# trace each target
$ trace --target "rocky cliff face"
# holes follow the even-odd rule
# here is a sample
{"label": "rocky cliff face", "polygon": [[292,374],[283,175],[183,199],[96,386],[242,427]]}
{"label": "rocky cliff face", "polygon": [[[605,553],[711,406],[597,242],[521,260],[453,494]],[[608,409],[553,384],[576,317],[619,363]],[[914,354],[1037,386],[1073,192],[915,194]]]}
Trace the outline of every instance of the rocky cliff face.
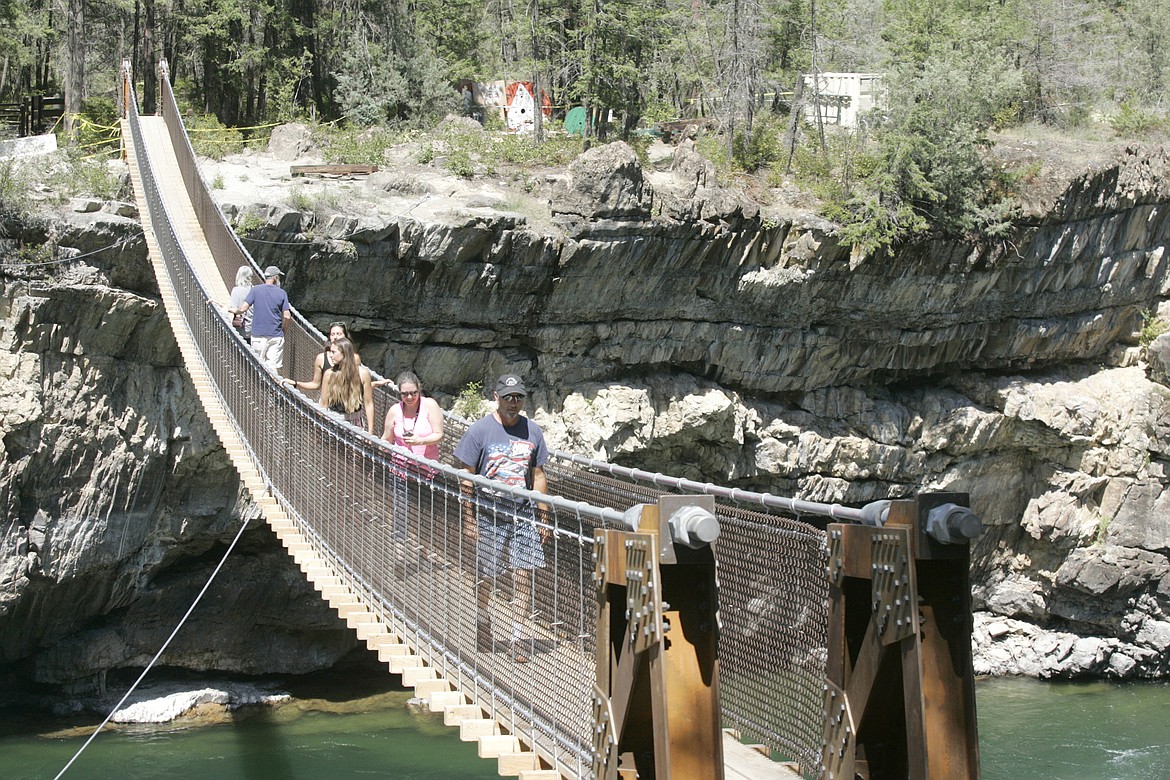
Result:
{"label": "rocky cliff face", "polygon": [[1167,483],[1169,396],[1165,386],[1147,377],[1138,331],[1164,309],[1170,272],[1170,167],[1163,149],[1126,148],[1114,163],[1086,171],[999,242],[928,241],[904,249],[893,257],[859,255],[837,244],[829,227],[810,219],[772,217],[706,186],[709,176],[684,146],[675,156],[672,172],[642,171],[632,153],[615,144],[586,154],[547,189],[555,231],[533,232],[522,218],[429,191],[425,221],[372,214],[328,223],[277,204],[250,205],[269,225],[255,234],[258,257],[287,264],[290,295],[305,309],[354,322],[370,362],[386,375],[411,366],[435,388],[449,393],[510,368],[528,374],[541,419],[558,446],[652,470],[820,501],[855,503],[930,490],[966,491],[989,528],[976,550],[980,670],[994,673],[1160,675],[1170,672]]}
{"label": "rocky cliff face", "polygon": [[[1137,331],[1167,297],[1170,188],[1163,151],[1129,149],[1117,164],[1085,173],[1045,212],[996,245],[927,242],[890,257],[864,257],[836,244],[830,227],[812,219],[764,213],[709,185],[708,171],[683,147],[670,171],[644,171],[625,149],[615,144],[594,151],[535,191],[552,205],[541,220],[506,210],[506,202],[389,174],[371,178],[360,215],[298,212],[272,196],[262,203],[223,193],[228,214],[264,217],[249,246],[261,264],[279,263],[294,302],[319,323],[352,321],[366,362],[387,376],[411,367],[441,396],[509,369],[528,375],[534,413],[559,447],[645,468],[818,501],[859,502],[932,490],[965,491],[989,529],[976,548],[977,651],[981,671],[1051,675],[1163,675],[1170,671],[1170,526],[1167,522],[1170,390],[1147,376]],[[143,663],[160,643],[250,508],[189,389],[151,283],[139,232],[131,218],[70,214],[53,227],[55,242],[81,251],[122,244],[49,271],[6,267],[0,349],[3,415],[0,492],[7,518],[0,568],[0,663],[44,682],[84,686],[106,668]],[[256,672],[325,667],[352,646],[352,640],[259,527],[219,583],[218,605],[200,611],[165,659],[171,665]],[[272,603],[298,604],[294,619],[257,632]]]}
{"label": "rocky cliff face", "polygon": [[[70,213],[46,227],[6,225],[3,293],[0,299],[0,501],[5,516],[0,559],[0,671],[6,696],[23,696],[29,680],[81,694],[101,687],[106,669],[147,664],[209,576],[244,516],[254,513],[190,386],[152,278],[137,220],[100,213]],[[240,547],[162,661],[165,666],[261,673],[284,667],[297,672],[326,667],[354,646],[353,637],[316,595],[261,522],[253,522]],[[16,246],[44,244],[51,239],[68,248],[63,255],[87,254],[73,262],[39,266],[19,263]],[[285,605],[294,605],[302,619],[291,627],[283,619]]]}

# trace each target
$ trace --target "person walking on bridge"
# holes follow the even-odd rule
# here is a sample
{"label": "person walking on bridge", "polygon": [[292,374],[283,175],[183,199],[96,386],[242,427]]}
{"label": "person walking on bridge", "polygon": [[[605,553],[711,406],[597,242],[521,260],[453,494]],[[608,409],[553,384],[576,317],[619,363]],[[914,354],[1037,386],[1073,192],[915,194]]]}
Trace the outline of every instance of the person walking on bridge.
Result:
{"label": "person walking on bridge", "polygon": [[[332,344],[343,338],[353,343],[354,340],[344,322],[336,321],[330,324],[327,335],[327,339],[321,352],[314,357],[314,371],[312,381],[304,381],[288,378],[282,380],[282,384],[290,386],[303,392],[307,390],[320,390],[326,372],[333,369],[333,363],[330,354],[330,349]],[[355,358],[359,366],[362,364],[360,356],[355,352]],[[379,382],[375,381],[373,386],[378,386]]]}
{"label": "person walking on bridge", "polygon": [[[509,645],[512,661],[523,663],[529,661],[530,651],[522,646],[522,621],[536,611],[531,607],[533,570],[543,568],[545,561],[542,544],[551,534],[548,504],[537,503],[535,518],[531,502],[512,496],[509,492],[481,488],[477,496],[474,483],[465,482],[460,486],[464,535],[475,539],[477,568],[476,598],[477,606],[477,650],[491,653],[495,648],[488,605],[496,578],[510,569],[513,577],[513,611],[514,623]],[[523,380],[516,374],[505,374],[499,378],[495,389],[496,411],[471,425],[455,448],[453,455],[462,470],[481,475],[509,486],[547,493],[547,480],[544,470],[549,454],[540,426],[521,414],[527,393]]]}
{"label": "person walking on bridge", "polygon": [[[401,401],[390,406],[385,417],[382,439],[430,460],[438,460],[440,456],[440,443],[444,434],[443,411],[435,399],[422,394],[422,386],[418,376],[413,371],[402,371],[395,379]],[[401,454],[393,453],[391,457],[393,478],[393,512],[392,540],[399,548],[408,537],[409,501],[412,488],[421,490],[421,485],[430,484],[436,472],[434,468],[417,463]],[[399,555],[405,559],[405,551],[401,550]]]}
{"label": "person walking on bridge", "polygon": [[275,373],[281,373],[283,362],[285,329],[291,320],[290,304],[287,293],[280,287],[280,277],[285,275],[277,266],[268,266],[264,271],[265,284],[251,287],[241,306],[227,308],[230,314],[245,314],[253,307],[251,346],[262,362]]}
{"label": "person walking on bridge", "polygon": [[331,368],[323,374],[320,406],[343,415],[347,422],[374,434],[375,416],[371,372],[360,363],[349,339],[339,338],[329,346]]}
{"label": "person walking on bridge", "polygon": [[232,309],[240,309],[248,293],[253,285],[253,271],[250,266],[245,265],[238,268],[235,279],[235,284],[230,293],[230,301],[228,311],[234,314],[232,322],[233,327],[250,343],[253,314],[234,313]]}

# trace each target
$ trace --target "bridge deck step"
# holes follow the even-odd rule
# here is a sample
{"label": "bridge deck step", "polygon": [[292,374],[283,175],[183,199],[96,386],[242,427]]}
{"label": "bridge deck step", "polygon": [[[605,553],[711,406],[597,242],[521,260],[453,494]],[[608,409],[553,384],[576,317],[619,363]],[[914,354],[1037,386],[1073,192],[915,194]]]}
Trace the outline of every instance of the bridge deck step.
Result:
{"label": "bridge deck step", "polygon": [[521,752],[521,746],[518,738],[513,735],[502,735],[486,735],[478,738],[478,755],[482,758],[496,758],[502,755],[509,755]]}
{"label": "bridge deck step", "polygon": [[413,667],[405,668],[401,674],[403,686],[413,687],[418,683],[424,681],[433,681],[438,679],[438,672],[432,667],[424,666]]}
{"label": "bridge deck step", "polygon": [[435,679],[426,679],[420,680],[413,685],[417,696],[425,698],[435,693],[449,692],[453,689],[450,681],[444,678],[437,678]]}
{"label": "bridge deck step", "polygon": [[391,673],[400,675],[404,669],[416,667],[424,665],[423,659],[414,655],[404,655],[402,656],[394,656],[389,659],[388,663]]}
{"label": "bridge deck step", "polygon": [[443,708],[444,720],[444,724],[448,726],[456,726],[466,719],[479,719],[483,717],[483,711],[478,705],[462,703],[448,706]]}
{"label": "bridge deck step", "polygon": [[402,656],[411,655],[410,648],[404,644],[391,644],[387,645],[382,645],[377,648],[378,657],[380,662],[389,663],[391,658]]}
{"label": "bridge deck step", "polygon": [[355,628],[359,640],[366,641],[376,636],[386,635],[388,631],[385,625],[379,620],[374,621],[359,623]]}
{"label": "bridge deck step", "polygon": [[428,696],[428,709],[432,712],[437,713],[442,711],[445,715],[448,708],[459,706],[463,706],[466,702],[466,698],[462,692],[456,690],[434,692]]}
{"label": "bridge deck step", "polygon": [[521,772],[541,769],[539,757],[533,752],[516,752],[497,756],[498,767],[497,772],[502,776],[518,776]]}
{"label": "bridge deck step", "polygon": [[496,735],[501,734],[499,724],[493,719],[481,718],[473,719],[469,718],[459,722],[460,738],[463,741],[477,741],[480,737]]}
{"label": "bridge deck step", "polygon": [[316,588],[327,601],[331,601],[335,600],[341,602],[352,600],[354,597],[346,586],[338,584],[329,584],[327,585],[318,585]]}
{"label": "bridge deck step", "polygon": [[338,616],[344,619],[351,615],[358,613],[365,613],[366,607],[363,603],[357,600],[350,594],[346,591],[344,595],[340,594],[335,598],[329,598],[328,601],[331,607],[337,612]]}

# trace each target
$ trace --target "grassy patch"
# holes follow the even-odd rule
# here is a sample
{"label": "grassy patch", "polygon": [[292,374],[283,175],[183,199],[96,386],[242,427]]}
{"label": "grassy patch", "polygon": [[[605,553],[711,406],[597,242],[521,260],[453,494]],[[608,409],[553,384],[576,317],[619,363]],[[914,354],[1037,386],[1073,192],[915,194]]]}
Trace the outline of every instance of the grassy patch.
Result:
{"label": "grassy patch", "polygon": [[235,232],[239,235],[245,235],[250,234],[264,227],[268,222],[258,214],[252,212],[248,212],[241,215],[237,220],[235,226]]}
{"label": "grassy patch", "polygon": [[114,172],[105,158],[77,157],[70,160],[65,169],[58,174],[54,183],[55,188],[72,196],[86,195],[105,200],[119,200],[131,198],[128,177]]}
{"label": "grassy patch", "polygon": [[326,161],[333,164],[366,165],[382,165],[385,161],[385,153],[388,148],[409,139],[409,134],[384,128],[354,128],[329,125],[316,127],[313,133],[313,139],[321,148]]}
{"label": "grassy patch", "polygon": [[212,115],[195,115],[184,119],[192,146],[197,155],[221,161],[226,155],[242,152],[246,145],[245,137],[239,130],[226,127]]}
{"label": "grassy patch", "polygon": [[1142,321],[1142,325],[1139,334],[1139,344],[1144,349],[1148,348],[1153,341],[1159,336],[1170,330],[1170,324],[1148,309],[1141,313]]}
{"label": "grassy patch", "polygon": [[30,172],[26,167],[19,164],[16,159],[0,160],[0,213],[18,215],[26,214],[31,208],[33,201],[32,195],[33,179]]}

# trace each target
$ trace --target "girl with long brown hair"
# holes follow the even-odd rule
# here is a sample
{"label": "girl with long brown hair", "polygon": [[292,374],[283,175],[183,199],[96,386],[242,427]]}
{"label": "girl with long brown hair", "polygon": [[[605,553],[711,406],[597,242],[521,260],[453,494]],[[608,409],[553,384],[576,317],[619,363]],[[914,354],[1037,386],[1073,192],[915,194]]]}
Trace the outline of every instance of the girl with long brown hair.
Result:
{"label": "girl with long brown hair", "polygon": [[369,370],[358,361],[352,342],[345,338],[340,338],[329,345],[330,368],[323,372],[321,392],[321,406],[343,415],[347,421],[358,427],[364,427],[369,433],[374,434],[374,411],[372,378]]}

